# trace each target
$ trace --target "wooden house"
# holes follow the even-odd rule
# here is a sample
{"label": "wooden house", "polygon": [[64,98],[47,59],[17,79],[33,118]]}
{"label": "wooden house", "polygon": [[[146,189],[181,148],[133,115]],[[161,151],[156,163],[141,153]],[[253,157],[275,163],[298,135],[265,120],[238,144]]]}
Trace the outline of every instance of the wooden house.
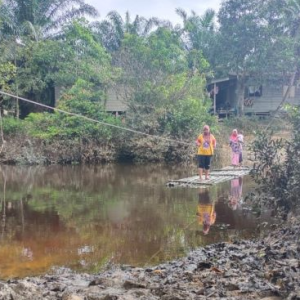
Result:
{"label": "wooden house", "polygon": [[[268,115],[275,111],[282,101],[288,87],[287,85],[279,84],[275,85],[270,83],[252,85],[246,82],[244,93],[244,113],[247,115]],[[212,100],[214,113],[219,115],[221,117],[237,114],[238,110],[238,82],[236,76],[229,76],[225,78],[216,79],[209,82],[207,89]],[[291,87],[288,94],[285,102],[294,105],[300,105],[300,86],[298,80],[297,84]],[[251,80],[246,81],[251,83]]]}
{"label": "wooden house", "polygon": [[[287,85],[279,84],[250,84],[251,80],[247,80],[244,92],[244,98],[243,105],[245,115],[268,115],[275,111],[281,102],[288,87]],[[225,117],[235,115],[238,113],[238,83],[237,76],[233,75],[229,75],[227,78],[214,79],[208,82],[207,90],[212,101],[212,112],[220,117]],[[127,103],[132,93],[129,88],[123,85],[116,85],[107,89],[107,96],[105,104],[105,110],[117,116],[125,114],[128,108]],[[289,103],[293,105],[300,105],[300,81],[298,80],[295,85],[291,87],[285,103]],[[55,89],[55,99],[58,99],[62,91],[60,87]]]}
{"label": "wooden house", "polygon": [[125,114],[126,111],[128,107],[126,103],[129,95],[130,95],[130,92],[122,85],[118,85],[120,86],[115,86],[108,89],[107,92],[107,99],[105,105],[106,111],[112,113],[117,116],[120,115]]}
{"label": "wooden house", "polygon": [[[129,91],[124,86],[121,85],[108,88],[107,93],[106,100],[104,104],[105,108],[106,111],[115,115],[116,116],[124,114],[126,112],[127,108],[126,100],[127,100],[129,95],[130,95]],[[64,88],[60,86],[56,86],[55,89],[55,99],[54,106],[56,107],[63,92]]]}

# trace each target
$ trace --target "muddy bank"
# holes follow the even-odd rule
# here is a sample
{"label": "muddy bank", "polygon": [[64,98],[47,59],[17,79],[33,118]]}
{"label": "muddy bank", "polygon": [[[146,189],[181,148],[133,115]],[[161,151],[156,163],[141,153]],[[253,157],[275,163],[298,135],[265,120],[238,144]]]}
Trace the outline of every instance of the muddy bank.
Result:
{"label": "muddy bank", "polygon": [[[94,164],[112,162],[132,161],[137,162],[168,162],[172,161],[189,163],[195,162],[196,152],[197,150],[192,139],[190,146],[184,145],[171,145],[167,142],[150,141],[143,138],[126,141],[122,141],[102,143],[97,141],[81,139],[82,140],[59,140],[47,141],[26,136],[14,136],[7,138],[0,153],[0,163],[5,164],[38,165],[63,164],[85,163]],[[227,139],[218,137],[218,144],[213,162],[218,162],[218,165],[229,165],[231,152]],[[244,163],[250,166],[249,155],[245,146],[244,153]],[[245,137],[246,140],[249,144],[252,137]]]}
{"label": "muddy bank", "polygon": [[43,140],[30,138],[25,136],[20,138],[19,136],[10,138],[6,141],[0,155],[0,163],[5,164],[39,165],[60,164],[83,163],[98,163],[114,161],[117,159],[117,152],[113,144],[100,144],[94,141],[70,140],[63,140],[47,142]]}
{"label": "muddy bank", "polygon": [[0,282],[0,299],[7,300],[31,299],[94,300],[129,300],[133,299],[154,300],[158,299],[169,300],[202,299],[259,299],[272,300],[287,299],[291,300],[300,299],[300,243],[299,238],[300,222],[295,220],[281,229],[277,229],[261,240],[239,241],[232,243],[221,243],[198,249],[190,253],[187,257],[153,267],[143,268],[137,268],[129,266],[107,266],[106,270],[96,275],[82,274],[77,274],[65,269],[59,269],[54,274],[25,279],[4,281]]}
{"label": "muddy bank", "polygon": [[0,155],[0,163],[5,164],[39,165],[60,164],[66,164],[83,163],[94,164],[110,162],[131,161],[139,162],[140,161],[154,162],[175,161],[183,161],[188,162],[193,160],[197,149],[192,141],[190,147],[183,145],[169,145],[169,143],[164,141],[150,141],[144,138],[105,142],[101,142],[94,140],[81,139],[67,140],[57,140],[49,141],[23,136],[14,136],[8,138],[3,145]]}

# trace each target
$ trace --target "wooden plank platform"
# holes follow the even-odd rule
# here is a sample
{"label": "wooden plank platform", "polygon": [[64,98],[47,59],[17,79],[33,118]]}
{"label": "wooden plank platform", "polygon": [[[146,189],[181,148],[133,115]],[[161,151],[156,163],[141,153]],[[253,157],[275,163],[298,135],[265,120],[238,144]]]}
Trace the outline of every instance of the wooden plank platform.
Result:
{"label": "wooden plank platform", "polygon": [[210,177],[208,180],[204,180],[204,175],[201,182],[199,179],[199,175],[181,179],[173,180],[168,181],[166,185],[169,187],[182,186],[190,187],[205,188],[222,182],[229,181],[235,178],[241,177],[249,174],[250,172],[250,168],[246,167],[237,168],[229,167],[224,167],[226,168],[212,170],[210,173]]}

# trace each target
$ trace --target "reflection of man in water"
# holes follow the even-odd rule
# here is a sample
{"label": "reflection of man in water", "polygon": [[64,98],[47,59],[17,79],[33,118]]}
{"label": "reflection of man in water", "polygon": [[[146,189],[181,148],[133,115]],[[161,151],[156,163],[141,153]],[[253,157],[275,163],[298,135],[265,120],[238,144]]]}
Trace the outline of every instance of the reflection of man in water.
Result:
{"label": "reflection of man in water", "polygon": [[242,195],[242,189],[243,179],[244,178],[240,177],[232,180],[231,181],[231,189],[229,199],[229,206],[233,209],[231,210],[236,210],[237,208]]}
{"label": "reflection of man in water", "polygon": [[197,211],[198,221],[200,225],[203,225],[203,232],[205,235],[208,234],[209,230],[210,230],[210,226],[214,224],[216,219],[215,204],[214,202],[210,201],[209,194],[207,189],[200,189],[199,192],[199,199]]}

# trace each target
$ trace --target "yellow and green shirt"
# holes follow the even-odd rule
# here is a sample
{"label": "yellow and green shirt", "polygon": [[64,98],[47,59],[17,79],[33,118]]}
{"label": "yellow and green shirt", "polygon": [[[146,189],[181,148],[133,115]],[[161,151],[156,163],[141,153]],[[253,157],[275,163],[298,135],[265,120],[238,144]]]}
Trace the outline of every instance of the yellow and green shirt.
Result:
{"label": "yellow and green shirt", "polygon": [[200,134],[197,140],[199,145],[198,150],[198,155],[203,155],[210,156],[214,154],[214,150],[216,146],[216,141],[215,137],[211,134],[209,139],[205,139],[203,135],[204,134]]}
{"label": "yellow and green shirt", "polygon": [[210,225],[212,225],[215,223],[216,219],[215,206],[212,204],[198,204],[198,209],[197,213],[198,219],[199,224],[203,224],[204,220]]}

